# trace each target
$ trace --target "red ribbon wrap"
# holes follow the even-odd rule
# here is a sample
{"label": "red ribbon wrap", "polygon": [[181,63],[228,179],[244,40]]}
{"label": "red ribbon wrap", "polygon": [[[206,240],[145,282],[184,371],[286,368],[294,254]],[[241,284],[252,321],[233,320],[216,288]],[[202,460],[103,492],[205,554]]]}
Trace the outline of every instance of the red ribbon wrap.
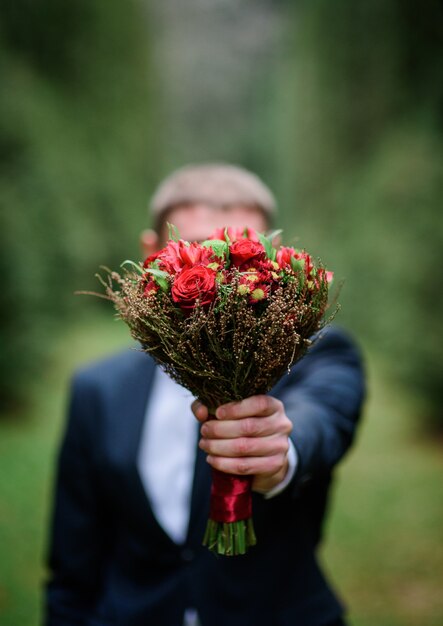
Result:
{"label": "red ribbon wrap", "polygon": [[239,476],[225,473],[212,468],[212,480],[209,518],[214,521],[220,523],[230,523],[252,518],[252,503],[251,488],[252,476]]}

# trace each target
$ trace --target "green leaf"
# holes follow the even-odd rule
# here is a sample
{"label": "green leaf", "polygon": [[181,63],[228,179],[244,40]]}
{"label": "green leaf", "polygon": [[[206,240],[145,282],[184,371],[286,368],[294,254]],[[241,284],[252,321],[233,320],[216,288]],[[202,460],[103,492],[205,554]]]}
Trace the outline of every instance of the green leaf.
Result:
{"label": "green leaf", "polygon": [[229,247],[227,242],[222,240],[214,239],[216,240],[206,240],[201,243],[202,246],[211,248],[216,256],[220,258],[227,258],[229,254]]}
{"label": "green leaf", "polygon": [[276,252],[272,245],[272,242],[264,235],[258,232],[258,236],[259,240],[262,244],[265,250],[267,257],[272,260],[275,260],[275,256]]}
{"label": "green leaf", "polygon": [[169,291],[169,286],[170,288],[169,282],[164,278],[158,277],[154,277],[154,281],[158,284],[161,290],[166,293],[167,292]]}
{"label": "green leaf", "polygon": [[162,291],[168,292],[170,287],[168,279],[169,275],[168,273],[155,267],[152,267],[145,270],[145,273],[151,274],[155,283],[158,284]]}
{"label": "green leaf", "polygon": [[228,232],[228,228],[226,227],[225,226],[224,232],[224,236],[226,241],[229,247],[232,243],[232,242],[229,236]]}
{"label": "green leaf", "polygon": [[282,229],[278,229],[273,231],[268,235],[266,237],[268,241],[269,241],[271,246],[270,250],[270,254],[268,255],[271,261],[276,261],[277,254],[277,250],[273,245],[272,241],[273,242],[274,238],[275,238],[283,232],[283,230]]}
{"label": "green leaf", "polygon": [[125,260],[122,264],[121,262],[121,267],[126,267],[124,266],[128,265],[132,267],[138,271],[139,273],[143,275],[144,274],[146,270],[139,264],[138,264],[131,260]]}
{"label": "green leaf", "polygon": [[143,273],[149,273],[153,275],[154,277],[167,279],[169,276],[168,272],[155,268],[146,268]]}
{"label": "green leaf", "polygon": [[271,233],[267,235],[267,239],[272,243],[273,239],[282,233],[283,231],[282,229],[278,229],[271,232]]}
{"label": "green leaf", "polygon": [[304,272],[304,269],[305,263],[304,259],[297,259],[291,255],[290,260],[291,267],[294,272]]}
{"label": "green leaf", "polygon": [[178,242],[180,238],[180,235],[178,230],[176,226],[168,222],[167,221],[168,233],[168,239]]}
{"label": "green leaf", "polygon": [[298,260],[291,256],[291,257],[290,261],[292,270],[297,273],[300,284],[303,287],[305,281],[305,277],[304,268],[305,263],[304,259]]}

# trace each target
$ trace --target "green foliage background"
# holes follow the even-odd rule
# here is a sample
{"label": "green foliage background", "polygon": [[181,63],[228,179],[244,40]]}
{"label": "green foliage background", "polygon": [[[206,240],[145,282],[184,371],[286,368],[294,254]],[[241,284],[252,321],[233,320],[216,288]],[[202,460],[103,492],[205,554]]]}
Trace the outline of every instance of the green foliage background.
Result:
{"label": "green foliage background", "polygon": [[[443,25],[441,4],[435,0],[420,3],[379,0],[370,3],[320,0],[292,4],[248,3],[237,10],[238,33],[234,27],[232,3],[226,0],[205,13],[198,3],[115,2],[79,1],[68,7],[52,1],[4,0],[0,32],[2,87],[0,98],[0,170],[1,224],[0,268],[3,278],[1,317],[0,397],[4,405],[15,406],[26,394],[26,381],[38,372],[49,330],[71,315],[93,305],[72,296],[74,290],[95,287],[93,275],[99,264],[117,265],[122,258],[137,257],[136,233],[148,222],[144,213],[147,198],[163,174],[189,161],[232,160],[257,171],[276,190],[287,241],[295,239],[321,257],[346,283],[341,295],[343,309],[339,319],[357,333],[363,343],[390,355],[393,373],[407,385],[413,385],[423,400],[423,413],[441,423],[440,315],[443,297],[438,285],[443,258],[441,201],[443,181],[442,105],[443,101]],[[240,56],[222,63],[230,48]],[[218,68],[221,79],[211,79]]]}
{"label": "green foliage background", "polygon": [[117,264],[128,251],[137,254],[136,234],[144,223],[144,207],[155,170],[151,113],[152,96],[149,67],[149,47],[136,2],[106,4],[98,1],[82,0],[66,5],[51,1],[6,0],[2,3],[0,33],[2,89],[0,95],[0,182],[1,214],[0,221],[1,321],[0,394],[2,405],[13,406],[25,397],[28,378],[38,375],[50,329],[81,309],[82,304],[73,295],[74,290],[96,287],[93,276],[100,263]]}
{"label": "green foliage background", "polygon": [[[343,467],[344,484],[339,493],[325,557],[353,609],[355,625],[405,626],[442,623],[442,554],[438,540],[441,529],[441,456],[433,425],[442,428],[441,334],[443,243],[443,8],[438,0],[310,1],[238,0],[135,0],[58,2],[54,0],[3,0],[0,9],[0,248],[0,406],[0,621],[13,626],[31,623],[41,600],[42,567],[54,458],[63,417],[63,398],[70,373],[80,362],[124,344],[123,330],[114,330],[110,310],[98,300],[73,296],[75,290],[98,288],[93,275],[101,263],[116,268],[124,258],[138,258],[137,233],[149,223],[145,206],[156,184],[175,167],[195,161],[229,160],[254,170],[274,189],[281,209],[275,225],[284,228],[285,241],[306,247],[345,281],[340,296],[342,308],[336,320],[354,332],[368,356],[370,399],[361,445]],[[424,424],[428,439],[417,436]]]}
{"label": "green foliage background", "polygon": [[388,356],[393,373],[423,399],[423,409],[430,422],[443,424],[441,413],[441,313],[443,306],[443,293],[439,286],[440,269],[443,265],[443,28],[443,10],[440,2],[429,0],[421,4],[380,0],[372,3],[339,1],[332,3],[322,0],[314,2],[299,2],[294,17],[294,35],[290,41],[289,66],[281,75],[283,98],[280,111],[280,162],[288,163],[278,184],[287,206],[294,205],[294,217],[285,214],[289,229],[298,234],[305,245],[315,248],[346,282],[340,298],[343,306],[340,318],[352,327],[367,345]]}

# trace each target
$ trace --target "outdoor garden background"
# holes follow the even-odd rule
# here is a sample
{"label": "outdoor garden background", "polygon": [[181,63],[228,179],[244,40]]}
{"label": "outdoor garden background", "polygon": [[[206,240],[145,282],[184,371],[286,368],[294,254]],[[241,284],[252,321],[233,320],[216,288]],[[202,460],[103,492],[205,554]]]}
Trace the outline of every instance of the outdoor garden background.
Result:
{"label": "outdoor garden background", "polygon": [[3,0],[0,10],[0,272],[1,276],[0,339],[0,623],[4,626],[26,626],[39,623],[46,571],[44,565],[55,459],[62,430],[69,378],[77,366],[130,344],[126,326],[115,321],[108,303],[74,295],[75,290],[96,288],[95,272],[101,263],[116,268],[124,258],[139,258],[138,232],[149,225],[146,204],[157,183],[174,168],[189,162],[231,161],[257,172],[277,194],[285,243],[306,246],[344,281],[337,320],[358,339],[366,357],[369,394],[357,444],[339,467],[321,560],[349,608],[353,626],[437,626],[443,623],[443,412],[442,350],[443,186],[443,9],[438,0],[335,0],[160,0],[78,0],[68,3],[51,0]]}

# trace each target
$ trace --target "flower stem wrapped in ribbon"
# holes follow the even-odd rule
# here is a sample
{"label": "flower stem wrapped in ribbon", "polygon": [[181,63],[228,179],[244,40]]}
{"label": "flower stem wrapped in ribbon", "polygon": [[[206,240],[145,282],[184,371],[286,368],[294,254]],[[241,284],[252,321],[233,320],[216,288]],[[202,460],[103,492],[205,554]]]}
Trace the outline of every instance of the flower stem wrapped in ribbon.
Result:
{"label": "flower stem wrapped in ribbon", "polygon": [[[172,235],[164,248],[141,264],[126,262],[124,275],[111,271],[104,283],[107,296],[113,302],[120,317],[128,324],[132,335],[172,378],[188,389],[214,413],[217,407],[225,403],[268,392],[281,377],[304,354],[311,343],[313,334],[321,328],[328,299],[328,285],[333,275],[317,264],[307,252],[288,247],[273,247],[276,232],[267,237],[248,229],[237,231],[228,228],[219,230],[203,243],[187,242]],[[203,542],[214,552],[229,556],[245,553],[256,541],[252,521],[251,477],[229,475],[213,469],[209,520]]]}

